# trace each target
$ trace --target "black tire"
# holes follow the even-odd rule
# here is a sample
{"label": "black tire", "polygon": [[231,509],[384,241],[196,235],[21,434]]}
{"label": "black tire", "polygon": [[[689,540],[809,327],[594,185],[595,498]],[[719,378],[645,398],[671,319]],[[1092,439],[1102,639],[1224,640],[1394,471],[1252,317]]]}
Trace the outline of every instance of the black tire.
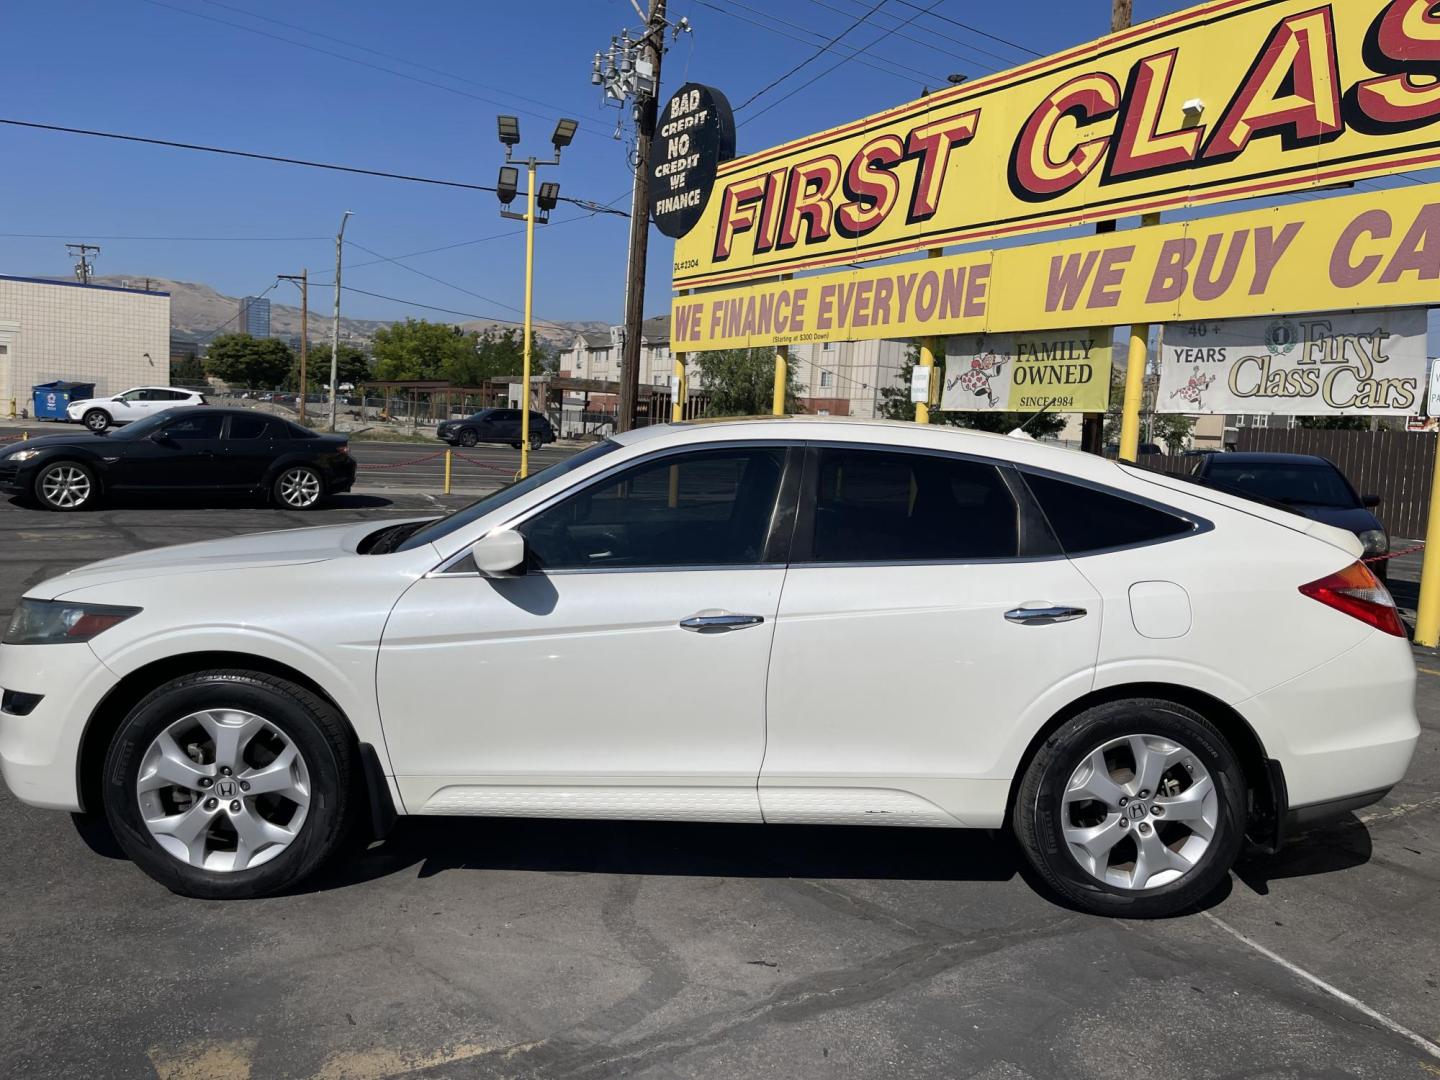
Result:
{"label": "black tire", "polygon": [[97,408],[85,411],[82,421],[87,428],[94,432],[104,431],[113,423],[112,419],[106,411]]}
{"label": "black tire", "polygon": [[292,465],[281,469],[271,486],[271,496],[274,503],[282,509],[297,511],[308,511],[319,507],[325,500],[327,491],[323,476],[314,468],[307,465]]}
{"label": "black tire", "polygon": [[522,443],[517,441],[510,444],[513,449],[520,450]]}
{"label": "black tire", "polygon": [[531,434],[529,441],[529,448],[532,453],[540,450],[544,443],[543,437],[538,434]]}
{"label": "black tire", "polygon": [[[1163,917],[1193,909],[1223,882],[1242,848],[1246,813],[1246,790],[1243,771],[1233,749],[1212,723],[1190,708],[1166,700],[1149,698],[1114,701],[1086,710],[1055,731],[1038,750],[1022,780],[1015,799],[1012,828],[1021,849],[1046,884],[1068,902],[1091,913],[1129,917]],[[1152,888],[1128,889],[1102,881],[1081,864],[1062,834],[1065,824],[1063,796],[1070,779],[1088,756],[1112,740],[1135,735],[1153,735],[1182,746],[1213,780],[1217,799],[1216,823],[1208,845],[1181,878]],[[1174,824],[1152,818],[1157,838]],[[1124,859],[1123,845],[1139,837],[1118,842],[1109,857]]]}
{"label": "black tire", "polygon": [[465,447],[474,447],[477,443],[477,437],[475,432],[469,429],[465,429],[460,433],[459,440],[460,444]]}
{"label": "black tire", "polygon": [[[183,676],[152,691],[131,710],[112,741],[104,764],[103,801],[106,818],[125,854],[145,872],[177,894],[204,899],[248,899],[271,895],[296,885],[316,870],[345,845],[358,800],[359,768],[355,743],[334,707],[302,687],[278,677],[241,670],[217,670]],[[218,708],[241,709],[266,718],[281,728],[302,754],[309,775],[310,803],[295,839],[274,857],[251,868],[233,871],[211,870],[189,864],[164,850],[142,819],[136,786],[142,757],[163,729],[191,713]]]}
{"label": "black tire", "polygon": [[[74,512],[90,508],[97,502],[100,489],[94,470],[80,462],[68,459],[48,462],[37,471],[32,484],[31,494],[36,503],[44,509],[57,512]],[[61,479],[67,475],[73,478],[62,486]]]}

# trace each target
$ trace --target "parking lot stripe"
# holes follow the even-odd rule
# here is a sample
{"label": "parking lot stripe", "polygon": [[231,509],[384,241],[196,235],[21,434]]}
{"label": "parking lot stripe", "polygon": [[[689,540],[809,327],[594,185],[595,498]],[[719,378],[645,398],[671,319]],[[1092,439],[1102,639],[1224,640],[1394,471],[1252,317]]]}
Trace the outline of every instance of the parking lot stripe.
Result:
{"label": "parking lot stripe", "polygon": [[1405,1038],[1436,1059],[1440,1061],[1440,1046],[1385,1016],[1354,997],[1286,959],[1247,936],[1210,912],[1202,912],[1203,916],[1240,941],[1293,974],[1315,986],[1335,998],[1349,1005],[1392,1032]]}
{"label": "parking lot stripe", "polygon": [[1440,676],[1440,670],[1431,669],[1417,666],[1417,671],[1426,674],[1436,676]]}

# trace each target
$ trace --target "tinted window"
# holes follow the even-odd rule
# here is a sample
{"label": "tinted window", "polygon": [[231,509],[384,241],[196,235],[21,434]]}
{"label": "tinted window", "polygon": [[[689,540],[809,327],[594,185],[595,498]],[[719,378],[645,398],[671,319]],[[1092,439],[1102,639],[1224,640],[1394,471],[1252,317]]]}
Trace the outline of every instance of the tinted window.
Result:
{"label": "tinted window", "polygon": [[239,415],[231,417],[229,432],[229,437],[233,439],[256,439],[262,437],[266,432],[269,425],[267,419],[262,416]]}
{"label": "tinted window", "polygon": [[915,454],[828,449],[821,452],[815,509],[812,560],[821,562],[920,561],[1013,557],[1017,554],[1018,512],[1014,501],[995,466],[950,458]]}
{"label": "tinted window", "polygon": [[1025,477],[1066,554],[1072,555],[1091,551],[1149,543],[1189,533],[1194,529],[1190,522],[1159,509],[1113,494],[1046,476],[1027,473]]}
{"label": "tinted window", "polygon": [[171,390],[159,390],[155,392],[158,400],[184,401],[190,399],[190,394],[186,392]]}
{"label": "tinted window", "polygon": [[1316,463],[1240,462],[1225,460],[1223,455],[1217,455],[1203,472],[1203,479],[1218,486],[1281,503],[1343,508],[1353,508],[1360,505],[1358,498],[1338,470],[1326,464]]}
{"label": "tinted window", "polygon": [[140,400],[151,401],[162,401],[167,402],[173,399],[168,391],[162,389],[152,388],[141,391],[140,396]]}
{"label": "tinted window", "polygon": [[196,410],[194,415],[183,415],[170,418],[164,427],[164,433],[167,438],[185,441],[215,439],[219,439],[223,415]]}
{"label": "tinted window", "polygon": [[677,455],[637,466],[587,488],[531,519],[520,528],[539,567],[550,569],[740,565],[761,562],[782,471],[784,451],[777,448],[736,448]]}

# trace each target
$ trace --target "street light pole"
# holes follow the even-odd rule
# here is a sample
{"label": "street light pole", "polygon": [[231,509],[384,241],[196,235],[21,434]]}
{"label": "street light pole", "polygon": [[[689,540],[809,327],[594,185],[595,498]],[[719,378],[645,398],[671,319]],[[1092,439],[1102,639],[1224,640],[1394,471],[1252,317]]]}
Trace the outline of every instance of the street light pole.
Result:
{"label": "street light pole", "polygon": [[306,420],[307,374],[308,340],[308,268],[302,268],[301,275],[279,275],[280,279],[297,283],[300,289],[302,302],[301,335],[299,358],[299,395],[297,407],[299,421],[303,424]]}
{"label": "street light pole", "polygon": [[537,162],[532,156],[527,163],[526,260],[524,295],[523,359],[522,366],[522,406],[520,464],[519,477],[528,477],[530,444],[530,409],[533,327],[532,323],[534,244],[536,217],[536,184]]}
{"label": "street light pole", "polygon": [[332,330],[332,347],[330,373],[330,404],[329,431],[334,432],[337,426],[338,394],[338,349],[340,329],[341,291],[341,279],[343,256],[343,236],[348,219],[354,212],[346,210],[343,215],[336,241],[336,257]]}

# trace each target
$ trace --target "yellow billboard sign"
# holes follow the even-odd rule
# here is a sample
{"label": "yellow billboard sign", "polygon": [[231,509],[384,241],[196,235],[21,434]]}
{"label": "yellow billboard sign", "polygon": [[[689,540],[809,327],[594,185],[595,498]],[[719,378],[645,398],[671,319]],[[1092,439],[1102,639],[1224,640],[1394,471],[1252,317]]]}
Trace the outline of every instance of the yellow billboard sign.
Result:
{"label": "yellow billboard sign", "polygon": [[1440,21],[1433,0],[1351,0],[1327,5],[1311,0],[1215,0],[1048,58],[724,164],[698,224],[675,245],[675,289],[720,285],[882,258],[949,244],[972,243],[1141,213],[1311,188],[1440,164]]}
{"label": "yellow billboard sign", "polygon": [[1109,326],[1335,310],[1434,304],[1440,288],[1440,184],[1416,186],[1089,236],[1048,244],[983,251],[675,297],[672,303],[672,344],[684,352],[833,340],[859,340],[1064,329],[1076,326]]}

